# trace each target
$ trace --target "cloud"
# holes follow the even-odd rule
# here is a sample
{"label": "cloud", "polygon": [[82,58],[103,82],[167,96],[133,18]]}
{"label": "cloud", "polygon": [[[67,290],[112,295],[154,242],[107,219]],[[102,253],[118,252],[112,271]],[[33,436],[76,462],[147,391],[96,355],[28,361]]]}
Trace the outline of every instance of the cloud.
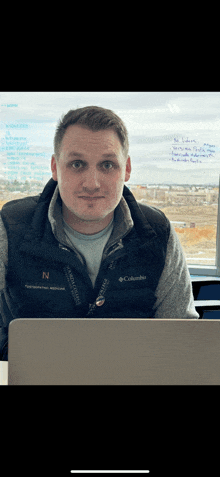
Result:
{"label": "cloud", "polygon": [[167,105],[169,109],[171,112],[172,113],[180,113],[180,108],[175,104],[170,104],[168,103]]}

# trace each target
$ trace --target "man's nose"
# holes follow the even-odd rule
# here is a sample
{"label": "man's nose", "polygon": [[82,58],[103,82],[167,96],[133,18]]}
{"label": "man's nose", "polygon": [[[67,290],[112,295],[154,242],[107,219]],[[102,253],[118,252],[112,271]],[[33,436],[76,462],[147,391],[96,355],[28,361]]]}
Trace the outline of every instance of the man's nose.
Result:
{"label": "man's nose", "polygon": [[89,169],[84,176],[83,181],[83,187],[89,191],[93,191],[98,189],[100,188],[100,184],[99,173],[97,170],[98,169]]}

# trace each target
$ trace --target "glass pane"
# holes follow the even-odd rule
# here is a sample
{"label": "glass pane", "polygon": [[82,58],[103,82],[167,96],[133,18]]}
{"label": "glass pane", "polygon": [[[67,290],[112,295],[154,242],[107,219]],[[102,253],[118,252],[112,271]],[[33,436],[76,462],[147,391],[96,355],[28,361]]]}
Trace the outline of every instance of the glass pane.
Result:
{"label": "glass pane", "polygon": [[135,197],[142,202],[156,207],[163,211],[173,225],[183,247],[188,265],[191,264],[215,265],[216,249],[217,215],[218,203],[217,204],[219,187],[193,187],[167,186],[167,188],[159,187],[146,188],[142,186],[141,188],[137,187],[132,187],[131,189]]}
{"label": "glass pane", "polygon": [[220,92],[64,92],[8,92],[0,94],[0,199],[1,203],[19,197],[38,194],[51,176],[50,162],[53,152],[53,139],[58,121],[62,115],[73,109],[94,104],[114,111],[125,123],[128,130],[132,171],[130,179],[126,184],[132,189],[137,198],[162,209],[173,224],[185,251],[188,264],[214,265],[216,252],[217,207],[220,167]]}

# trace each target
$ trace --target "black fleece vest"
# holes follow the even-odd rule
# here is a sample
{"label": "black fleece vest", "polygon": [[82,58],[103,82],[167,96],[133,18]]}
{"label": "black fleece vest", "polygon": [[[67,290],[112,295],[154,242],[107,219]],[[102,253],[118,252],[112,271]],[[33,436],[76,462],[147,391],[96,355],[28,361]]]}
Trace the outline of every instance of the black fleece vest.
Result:
{"label": "black fleece vest", "polygon": [[124,186],[123,195],[129,207],[135,225],[122,241],[123,247],[116,244],[109,250],[109,254],[106,259],[102,261],[94,290],[85,267],[80,261],[73,250],[60,244],[54,237],[48,217],[48,208],[57,183],[51,178],[40,196],[26,198],[9,202],[3,206],[1,214],[8,236],[8,255],[7,294],[10,300],[10,311],[3,296],[3,313],[4,327],[14,318],[37,317],[51,318],[62,317],[68,318],[79,317],[105,318],[118,317],[144,318],[153,317],[153,306],[156,300],[155,293],[165,262],[166,252],[170,229],[169,221],[161,211],[148,206],[139,205],[128,188]]}

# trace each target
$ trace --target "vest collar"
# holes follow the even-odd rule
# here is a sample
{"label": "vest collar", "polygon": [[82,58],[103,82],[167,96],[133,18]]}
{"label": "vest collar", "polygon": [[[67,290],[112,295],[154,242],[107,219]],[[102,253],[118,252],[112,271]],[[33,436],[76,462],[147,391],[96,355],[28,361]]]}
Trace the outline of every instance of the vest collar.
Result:
{"label": "vest collar", "polygon": [[[106,248],[112,247],[129,233],[133,227],[141,238],[143,242],[149,242],[157,237],[156,233],[144,216],[135,198],[128,188],[124,184],[123,194],[122,198],[115,210],[114,219],[114,228]],[[48,218],[55,238],[61,243],[65,245],[72,246],[68,241],[63,229],[62,208],[62,201],[60,196],[58,183],[51,178],[46,185],[42,193],[38,202],[38,207],[42,207],[48,204]]]}
{"label": "vest collar", "polygon": [[[111,246],[123,237],[132,229],[134,224],[131,215],[130,210],[123,196],[118,206],[116,207],[114,217],[114,228],[109,242],[109,246]],[[63,229],[62,208],[62,201],[59,192],[59,188],[57,183],[54,191],[49,205],[48,214],[48,218],[52,228],[53,233],[55,237],[59,242],[64,243],[70,245],[66,236]]]}

